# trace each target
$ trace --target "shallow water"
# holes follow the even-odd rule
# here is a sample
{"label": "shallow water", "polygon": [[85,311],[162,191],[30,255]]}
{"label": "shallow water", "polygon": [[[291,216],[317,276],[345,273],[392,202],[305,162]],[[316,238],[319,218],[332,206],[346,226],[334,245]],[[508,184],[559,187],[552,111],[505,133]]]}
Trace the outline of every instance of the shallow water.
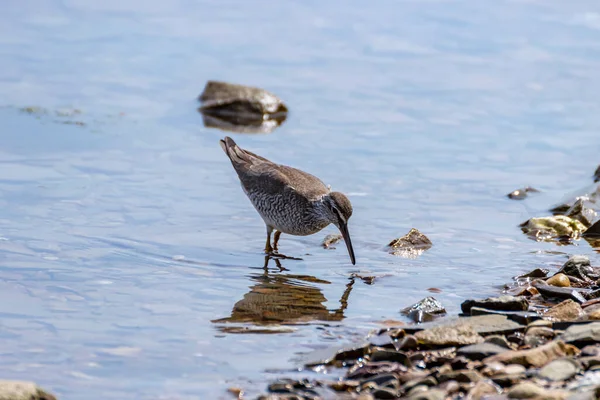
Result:
{"label": "shallow water", "polygon": [[[518,224],[590,185],[598,159],[600,68],[600,7],[593,1],[472,1],[295,2],[152,2],[31,0],[26,6],[9,1],[0,16],[0,122],[0,297],[1,379],[31,379],[69,399],[121,399],[133,395],[142,399],[228,398],[224,389],[240,385],[252,393],[264,389],[266,381],[294,368],[308,351],[357,340],[385,319],[402,320],[398,310],[430,294],[427,288],[440,288],[436,296],[453,313],[466,297],[492,295],[514,275],[535,267],[560,265],[569,254],[587,254],[598,264],[598,257],[585,241],[569,247],[531,241],[520,232]],[[321,249],[320,242],[333,228],[309,237],[281,236],[281,250],[304,260],[282,260],[280,269],[273,260],[264,271],[264,226],[239,187],[234,171],[217,143],[227,133],[203,126],[196,99],[209,79],[259,86],[277,93],[291,109],[289,118],[270,135],[231,134],[240,145],[273,160],[307,170],[350,197],[355,210],[349,226],[358,260],[352,267],[343,242],[334,250]],[[415,260],[390,256],[383,246],[415,226],[432,239],[434,247]],[[504,194],[528,184],[542,191],[523,202],[508,200]],[[372,286],[351,277],[352,272],[378,276]],[[54,109],[81,110],[81,115],[55,116]],[[49,113],[18,111],[25,106],[43,106]]]}

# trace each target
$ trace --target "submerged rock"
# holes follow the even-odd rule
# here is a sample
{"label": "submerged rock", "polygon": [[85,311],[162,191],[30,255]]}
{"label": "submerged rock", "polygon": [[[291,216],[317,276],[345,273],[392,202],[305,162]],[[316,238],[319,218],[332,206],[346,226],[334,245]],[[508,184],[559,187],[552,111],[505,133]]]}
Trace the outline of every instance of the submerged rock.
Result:
{"label": "submerged rock", "polygon": [[0,400],[56,400],[55,396],[47,392],[32,382],[22,381],[7,381],[0,381]]}
{"label": "submerged rock", "polygon": [[324,239],[322,243],[323,248],[328,249],[334,249],[336,248],[332,246],[337,243],[342,239],[342,235],[340,234],[328,234]]}
{"label": "submerged rock", "polygon": [[413,227],[409,232],[409,233],[402,237],[394,240],[388,244],[391,254],[407,258],[415,258],[422,254],[425,251],[432,247],[432,242],[423,234]]}
{"label": "submerged rock", "polygon": [[586,230],[586,226],[579,221],[564,215],[554,215],[556,216],[533,218],[529,219],[520,225],[522,231],[531,237],[537,240],[544,240],[555,239],[559,237],[563,237],[576,238],[583,232]]}
{"label": "submerged rock", "polygon": [[429,321],[438,316],[446,314],[446,310],[440,302],[433,297],[429,296],[414,304],[401,310],[401,313],[408,316],[416,322],[420,322]]}
{"label": "submerged rock", "polygon": [[499,297],[491,298],[480,300],[472,300],[472,299],[464,301],[461,305],[461,310],[468,315],[472,307],[478,307],[490,310],[513,311],[528,311],[529,303],[524,297],[504,296]]}
{"label": "submerged rock", "polygon": [[517,189],[507,195],[508,198],[515,200],[522,200],[526,198],[529,192],[530,193],[537,193],[540,191],[536,189],[531,187],[524,187],[526,188]]}
{"label": "submerged rock", "polygon": [[[279,125],[286,119],[288,110],[283,101],[273,94],[263,89],[217,81],[208,81],[199,99],[202,104],[198,111],[206,118],[204,122],[206,126],[239,132],[269,132]],[[264,121],[272,121],[270,124]]]}

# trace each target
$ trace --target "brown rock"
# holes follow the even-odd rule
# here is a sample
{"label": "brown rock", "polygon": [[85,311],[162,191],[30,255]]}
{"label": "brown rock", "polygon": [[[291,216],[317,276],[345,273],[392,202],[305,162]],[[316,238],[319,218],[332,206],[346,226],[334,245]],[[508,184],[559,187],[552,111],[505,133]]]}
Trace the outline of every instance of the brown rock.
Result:
{"label": "brown rock", "polygon": [[560,321],[572,321],[577,319],[584,314],[583,310],[580,305],[576,302],[570,299],[568,299],[551,308],[548,312],[544,314],[545,317]]}
{"label": "brown rock", "polygon": [[420,344],[428,346],[461,346],[483,342],[483,337],[476,333],[472,326],[467,324],[458,324],[456,325],[443,326],[435,327],[417,332],[414,335]]}
{"label": "brown rock", "polygon": [[569,278],[565,274],[559,273],[546,280],[546,284],[559,287],[570,287],[571,285]]}
{"label": "brown rock", "polygon": [[493,362],[501,362],[505,364],[520,364],[526,366],[541,367],[553,360],[562,357],[574,355],[578,353],[578,349],[573,346],[565,344],[562,340],[557,340],[536,348],[532,349],[506,352],[489,357],[482,361],[486,364]]}
{"label": "brown rock", "polygon": [[21,381],[0,381],[0,400],[56,400],[55,396],[43,390],[33,382]]}
{"label": "brown rock", "polygon": [[587,307],[589,308],[585,309],[585,314],[589,320],[600,320],[600,308],[592,307]]}
{"label": "brown rock", "polygon": [[480,380],[470,389],[467,395],[466,400],[478,400],[482,399],[485,395],[497,394],[501,393],[501,388],[490,380]]}

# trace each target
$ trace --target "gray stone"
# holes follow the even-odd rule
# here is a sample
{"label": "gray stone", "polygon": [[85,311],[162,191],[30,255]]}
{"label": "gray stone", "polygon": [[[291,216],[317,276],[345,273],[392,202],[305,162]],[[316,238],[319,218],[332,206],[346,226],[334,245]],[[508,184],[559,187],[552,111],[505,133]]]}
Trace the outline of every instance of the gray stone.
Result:
{"label": "gray stone", "polygon": [[579,303],[584,303],[586,299],[583,294],[590,291],[589,289],[585,289],[581,288],[575,289],[568,287],[559,287],[546,284],[540,281],[538,281],[531,284],[535,287],[544,298],[571,299]]}
{"label": "gray stone", "polygon": [[235,84],[215,81],[208,81],[199,99],[202,103],[201,112],[211,112],[226,111],[229,113],[257,115],[261,116],[265,114],[287,113],[287,108],[279,98],[273,94],[263,89]]}
{"label": "gray stone", "polygon": [[32,382],[22,381],[10,381],[6,380],[4,381],[0,381],[0,400],[56,400],[55,396],[47,392]]}
{"label": "gray stone", "polygon": [[401,310],[401,314],[408,315],[412,311],[421,311],[433,314],[443,314],[447,312],[441,303],[433,297],[429,296],[412,305]]}
{"label": "gray stone", "polygon": [[538,373],[539,377],[552,381],[564,381],[569,379],[576,375],[579,372],[580,368],[579,364],[574,360],[569,358],[564,358],[562,359],[558,359],[551,362],[542,368]]}
{"label": "gray stone", "polygon": [[545,395],[545,390],[542,388],[530,382],[523,382],[516,385],[509,389],[507,393],[509,398],[516,399],[528,399],[532,398],[541,397]]}
{"label": "gray stone", "polygon": [[560,337],[564,342],[574,344],[578,346],[591,344],[595,344],[600,342],[600,322],[593,322],[595,323],[581,324],[573,325],[566,329]]}
{"label": "gray stone", "polygon": [[514,279],[531,278],[543,278],[547,276],[550,270],[546,269],[537,268],[527,273],[518,276]]}
{"label": "gray stone", "polygon": [[483,343],[475,344],[463,347],[457,350],[457,355],[461,355],[469,359],[474,360],[481,360],[487,357],[507,351],[509,351],[509,349],[505,347],[502,347],[492,343],[487,343]]}
{"label": "gray stone", "polygon": [[463,369],[464,370],[449,371],[438,376],[438,380],[440,383],[452,380],[461,383],[468,383],[477,382],[485,378],[477,371],[473,370]]}
{"label": "gray stone", "polygon": [[585,281],[589,281],[593,279],[597,279],[598,277],[594,270],[591,266],[590,260],[587,256],[581,255],[573,255],[569,259],[562,267],[557,273],[564,273],[565,275],[572,276],[576,277]]}
{"label": "gray stone", "polygon": [[588,371],[580,377],[569,383],[565,389],[570,390],[584,391],[590,389],[597,388],[600,384],[600,371]]}
{"label": "gray stone", "polygon": [[490,310],[505,311],[524,311],[528,310],[529,305],[528,301],[524,297],[504,296],[489,298],[481,300],[466,300],[461,305],[462,313],[469,314],[472,307],[479,307]]}

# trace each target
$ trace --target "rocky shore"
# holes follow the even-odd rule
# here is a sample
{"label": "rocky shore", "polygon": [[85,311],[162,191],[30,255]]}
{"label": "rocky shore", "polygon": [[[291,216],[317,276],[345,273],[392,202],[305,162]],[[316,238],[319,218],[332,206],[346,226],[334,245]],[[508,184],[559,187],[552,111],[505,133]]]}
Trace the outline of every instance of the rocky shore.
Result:
{"label": "rocky shore", "polygon": [[[383,329],[370,335],[362,345],[340,350],[330,358],[306,364],[305,371],[315,379],[300,380],[282,379],[268,385],[267,394],[259,396],[259,400],[324,399],[408,399],[412,400],[477,399],[495,400],[506,399],[551,399],[588,400],[600,398],[600,267],[593,267],[586,256],[573,256],[559,269],[552,274],[547,270],[537,269],[516,277],[506,286],[503,294],[495,298],[466,300],[461,304],[462,314],[455,316],[443,316],[443,307],[435,299],[428,297],[403,311],[414,320],[414,324]],[[337,380],[326,379],[320,372],[343,369],[343,377]]]}

